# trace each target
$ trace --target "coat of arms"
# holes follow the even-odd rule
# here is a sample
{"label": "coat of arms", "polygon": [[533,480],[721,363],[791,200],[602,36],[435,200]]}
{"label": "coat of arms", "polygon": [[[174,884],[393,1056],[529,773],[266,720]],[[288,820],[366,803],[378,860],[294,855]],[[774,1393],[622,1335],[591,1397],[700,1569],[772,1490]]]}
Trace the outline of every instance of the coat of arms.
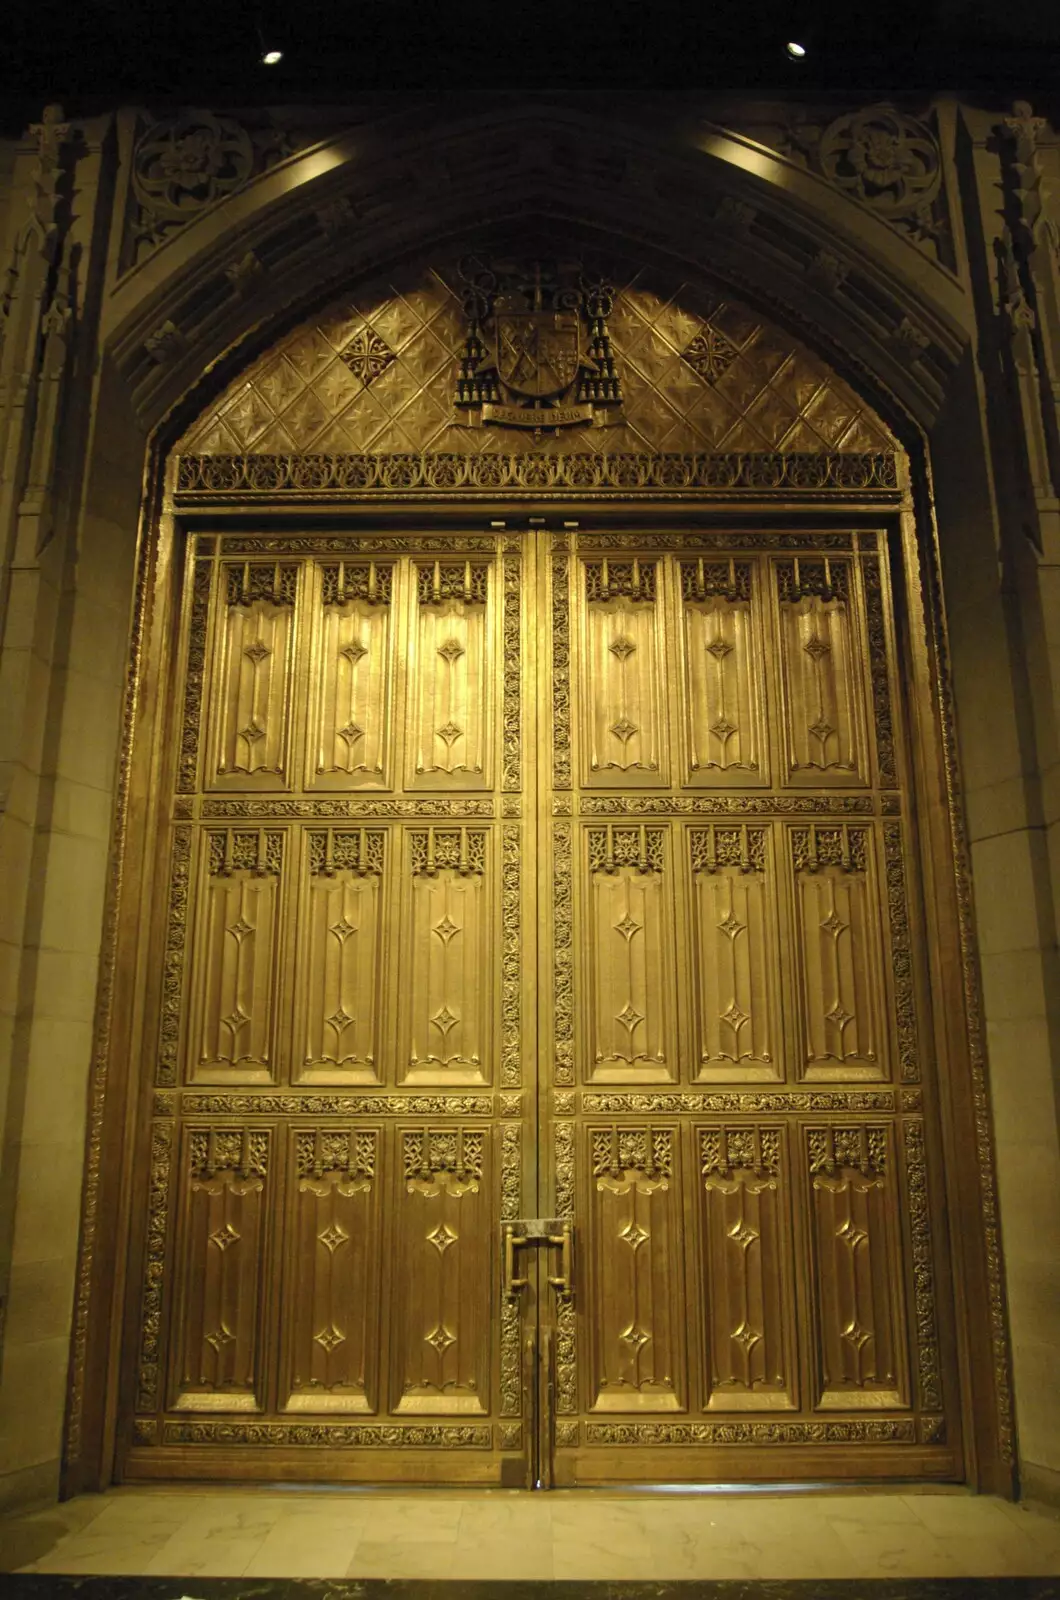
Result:
{"label": "coat of arms", "polygon": [[578,264],[535,262],[525,268],[515,263],[484,264],[475,259],[462,264],[468,330],[458,378],[456,402],[470,421],[543,430],[579,424],[605,424],[618,421],[621,392],[605,322],[614,302],[614,289],[602,279],[587,276]]}

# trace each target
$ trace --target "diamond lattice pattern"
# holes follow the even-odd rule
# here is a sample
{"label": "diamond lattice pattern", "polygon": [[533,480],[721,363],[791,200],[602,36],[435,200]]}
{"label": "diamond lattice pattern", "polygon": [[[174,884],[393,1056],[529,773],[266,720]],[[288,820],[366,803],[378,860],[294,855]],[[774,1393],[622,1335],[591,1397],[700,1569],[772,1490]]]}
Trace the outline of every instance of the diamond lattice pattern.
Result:
{"label": "diamond lattice pattern", "polygon": [[[300,325],[251,366],[184,438],[183,451],[208,455],[242,454],[531,451],[678,452],[712,451],[857,452],[894,448],[881,422],[819,358],[737,302],[719,297],[709,299],[688,283],[665,285],[641,272],[625,276],[609,325],[625,396],[624,420],[614,427],[570,429],[539,439],[518,430],[466,426],[454,406],[455,377],[465,327],[455,269],[423,271],[375,296],[342,299]],[[715,382],[698,375],[682,353],[712,330],[736,352]],[[378,371],[359,376],[343,356],[366,345],[393,353]]]}

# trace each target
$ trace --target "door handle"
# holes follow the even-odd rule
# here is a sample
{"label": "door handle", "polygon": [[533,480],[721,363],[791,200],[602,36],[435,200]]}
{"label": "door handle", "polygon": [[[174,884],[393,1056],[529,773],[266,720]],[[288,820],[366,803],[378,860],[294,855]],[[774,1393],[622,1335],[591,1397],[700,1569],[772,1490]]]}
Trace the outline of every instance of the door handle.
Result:
{"label": "door handle", "polygon": [[503,1293],[505,1297],[513,1297],[521,1290],[528,1286],[528,1277],[516,1274],[516,1251],[526,1246],[530,1241],[522,1234],[516,1233],[516,1224],[506,1222],[502,1224],[503,1262]]}
{"label": "door handle", "polygon": [[564,1219],[558,1223],[558,1231],[551,1231],[547,1237],[547,1243],[551,1246],[558,1247],[560,1252],[559,1269],[557,1273],[548,1275],[548,1284],[563,1296],[570,1296],[573,1291],[573,1225],[571,1221]]}

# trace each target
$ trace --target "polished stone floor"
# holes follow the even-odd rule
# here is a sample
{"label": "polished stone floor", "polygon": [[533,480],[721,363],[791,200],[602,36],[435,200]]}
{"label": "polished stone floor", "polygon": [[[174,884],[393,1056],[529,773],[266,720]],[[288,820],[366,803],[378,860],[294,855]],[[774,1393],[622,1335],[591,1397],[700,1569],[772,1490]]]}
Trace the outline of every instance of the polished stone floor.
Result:
{"label": "polished stone floor", "polygon": [[[536,1496],[513,1491],[393,1493],[168,1487],[122,1488],[0,1522],[0,1570],[42,1574],[171,1575],[192,1578],[373,1578],[451,1580],[622,1580],[627,1583],[696,1579],[891,1579],[1060,1575],[1060,1517],[961,1492],[727,1493],[624,1496],[575,1491]],[[962,1592],[960,1585],[941,1585],[940,1593]],[[0,1579],[0,1595],[17,1592]]]}

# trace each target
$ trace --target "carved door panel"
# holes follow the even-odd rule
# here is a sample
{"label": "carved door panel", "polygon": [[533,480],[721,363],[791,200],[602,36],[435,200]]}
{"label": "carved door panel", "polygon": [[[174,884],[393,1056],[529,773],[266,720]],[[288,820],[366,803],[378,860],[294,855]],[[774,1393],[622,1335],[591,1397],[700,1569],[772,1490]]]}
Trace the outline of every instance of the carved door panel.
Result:
{"label": "carved door panel", "polygon": [[121,1472],[129,1476],[524,1482],[528,1467],[521,1324],[535,1311],[502,1298],[498,1247],[501,1223],[534,1210],[533,1018],[534,836],[525,796],[532,794],[536,701],[526,677],[527,575],[534,553],[499,535],[279,537],[225,533],[190,537],[165,808],[169,901],[157,923],[157,973],[146,1049],[155,1056],[142,1270],[130,1349],[137,1370]]}
{"label": "carved door panel", "polygon": [[552,764],[541,772],[549,989],[542,997],[551,1215],[574,1226],[572,1289],[552,1292],[555,1483],[709,1479],[957,1476],[961,1469],[954,1374],[942,1370],[947,1328],[935,1145],[924,1111],[930,1101],[925,1004],[912,916],[914,823],[902,756],[886,551],[882,534],[694,533],[552,535],[550,557]]}

